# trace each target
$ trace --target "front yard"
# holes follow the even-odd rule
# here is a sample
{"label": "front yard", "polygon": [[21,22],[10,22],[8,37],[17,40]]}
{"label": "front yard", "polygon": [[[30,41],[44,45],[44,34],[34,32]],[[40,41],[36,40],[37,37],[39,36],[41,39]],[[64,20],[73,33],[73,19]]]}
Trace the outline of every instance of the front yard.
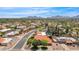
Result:
{"label": "front yard", "polygon": [[35,51],[40,49],[43,50],[47,50],[48,49],[47,45],[48,47],[48,41],[44,40],[37,40],[33,38],[35,37],[31,37],[28,41],[27,44],[31,50]]}

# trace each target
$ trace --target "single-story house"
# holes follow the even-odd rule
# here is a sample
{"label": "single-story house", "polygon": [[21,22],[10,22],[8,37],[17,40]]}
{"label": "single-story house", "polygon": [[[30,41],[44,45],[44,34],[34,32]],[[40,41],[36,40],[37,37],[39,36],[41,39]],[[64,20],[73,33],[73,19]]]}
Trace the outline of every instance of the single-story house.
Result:
{"label": "single-story house", "polygon": [[34,37],[34,39],[42,41],[40,40],[47,40],[48,42],[48,44],[52,44],[52,40],[47,36],[46,36],[44,32],[43,33],[41,32],[37,32],[37,33]]}
{"label": "single-story house", "polygon": [[0,30],[0,32],[6,32],[12,30],[10,29],[4,29]]}
{"label": "single-story house", "polygon": [[6,46],[12,39],[13,38],[4,38],[0,37],[0,45]]}
{"label": "single-story house", "polygon": [[59,42],[68,43],[72,43],[76,42],[76,39],[75,39],[71,37],[56,37],[56,40]]}

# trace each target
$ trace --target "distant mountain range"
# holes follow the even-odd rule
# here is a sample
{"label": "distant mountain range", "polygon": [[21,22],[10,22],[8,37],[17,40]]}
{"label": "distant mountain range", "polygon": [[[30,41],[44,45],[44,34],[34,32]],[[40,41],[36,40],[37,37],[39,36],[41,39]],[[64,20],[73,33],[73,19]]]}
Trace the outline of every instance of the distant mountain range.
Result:
{"label": "distant mountain range", "polygon": [[73,19],[77,20],[75,19],[79,20],[79,15],[73,16],[72,17],[68,16],[62,16],[58,15],[56,16],[44,17],[42,17],[38,16],[40,17],[34,16],[23,17],[21,18],[27,19],[25,18],[30,19],[44,19],[42,18],[47,19]]}
{"label": "distant mountain range", "polygon": [[29,19],[36,18],[79,18],[79,15],[70,17],[71,16],[64,16],[56,15],[58,16],[54,16],[46,17],[42,17],[32,16],[24,17],[27,18],[31,18]]}

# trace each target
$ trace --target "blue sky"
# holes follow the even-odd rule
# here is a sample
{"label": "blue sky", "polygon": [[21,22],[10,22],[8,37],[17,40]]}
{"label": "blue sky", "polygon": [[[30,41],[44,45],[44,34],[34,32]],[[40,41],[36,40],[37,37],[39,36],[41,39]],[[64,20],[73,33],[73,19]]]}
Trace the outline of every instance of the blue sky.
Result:
{"label": "blue sky", "polygon": [[74,16],[79,15],[79,7],[0,7],[0,18],[3,17],[7,18],[8,17],[23,17],[32,16],[36,16],[47,17],[60,15],[61,16]]}

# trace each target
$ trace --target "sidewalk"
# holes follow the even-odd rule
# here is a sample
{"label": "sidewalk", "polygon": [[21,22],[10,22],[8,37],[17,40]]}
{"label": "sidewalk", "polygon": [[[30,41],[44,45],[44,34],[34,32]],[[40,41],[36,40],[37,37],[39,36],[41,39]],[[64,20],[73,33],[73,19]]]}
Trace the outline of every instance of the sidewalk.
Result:
{"label": "sidewalk", "polygon": [[65,44],[61,44],[61,45],[65,50],[69,51],[70,50]]}

